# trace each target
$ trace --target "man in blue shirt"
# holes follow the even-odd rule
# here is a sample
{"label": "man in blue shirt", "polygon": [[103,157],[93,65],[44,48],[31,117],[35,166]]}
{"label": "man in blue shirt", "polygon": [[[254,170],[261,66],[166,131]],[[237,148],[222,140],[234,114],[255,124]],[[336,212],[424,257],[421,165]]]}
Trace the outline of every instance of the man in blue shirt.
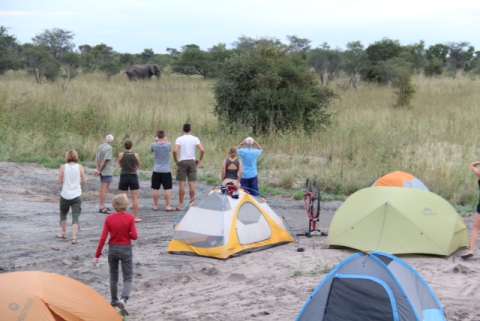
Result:
{"label": "man in blue shirt", "polygon": [[251,137],[246,137],[240,144],[238,148],[238,154],[242,162],[243,168],[243,173],[240,182],[241,186],[245,191],[254,196],[259,196],[258,178],[257,165],[259,159],[263,151],[261,146]]}

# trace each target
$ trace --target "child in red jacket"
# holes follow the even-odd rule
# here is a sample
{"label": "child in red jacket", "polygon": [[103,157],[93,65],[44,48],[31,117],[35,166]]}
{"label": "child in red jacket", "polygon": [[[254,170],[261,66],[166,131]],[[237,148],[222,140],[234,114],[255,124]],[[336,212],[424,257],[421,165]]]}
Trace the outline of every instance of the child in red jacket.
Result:
{"label": "child in red jacket", "polygon": [[[135,224],[135,217],[127,212],[128,204],[128,197],[124,194],[120,194],[113,198],[112,204],[116,212],[108,216],[105,221],[102,234],[96,252],[96,262],[98,262],[108,235],[110,235],[109,240],[108,260],[110,272],[110,279],[111,301],[112,306],[118,307],[123,313],[128,314],[125,309],[125,305],[129,297],[131,291],[133,275],[132,248],[132,240],[136,240],[138,236]],[[118,289],[119,267],[120,262],[122,267],[123,281],[123,288],[120,300],[118,297]]]}

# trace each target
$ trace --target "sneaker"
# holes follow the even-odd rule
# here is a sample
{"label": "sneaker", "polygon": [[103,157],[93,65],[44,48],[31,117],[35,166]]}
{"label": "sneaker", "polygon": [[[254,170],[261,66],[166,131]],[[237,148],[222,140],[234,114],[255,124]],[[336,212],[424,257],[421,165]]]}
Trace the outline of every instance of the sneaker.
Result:
{"label": "sneaker", "polygon": [[120,314],[123,316],[127,316],[129,315],[127,310],[126,309],[126,301],[125,299],[121,299],[116,302],[116,307],[120,310]]}

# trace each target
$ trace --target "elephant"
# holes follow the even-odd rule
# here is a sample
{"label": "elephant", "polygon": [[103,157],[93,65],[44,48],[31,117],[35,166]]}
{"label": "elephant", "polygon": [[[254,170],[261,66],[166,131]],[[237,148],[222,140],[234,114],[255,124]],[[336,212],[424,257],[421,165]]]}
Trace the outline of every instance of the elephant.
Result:
{"label": "elephant", "polygon": [[161,75],[161,70],[159,66],[155,64],[145,64],[141,65],[133,65],[127,68],[125,72],[129,80],[149,79],[153,76],[156,76],[158,80],[159,79]]}

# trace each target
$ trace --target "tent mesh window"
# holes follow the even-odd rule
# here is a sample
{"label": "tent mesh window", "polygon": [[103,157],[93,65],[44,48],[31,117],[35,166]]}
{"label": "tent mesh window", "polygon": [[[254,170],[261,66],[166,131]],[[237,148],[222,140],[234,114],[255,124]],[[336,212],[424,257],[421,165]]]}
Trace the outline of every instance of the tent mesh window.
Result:
{"label": "tent mesh window", "polygon": [[390,299],[385,289],[379,284],[371,280],[363,279],[335,278],[330,291],[323,321],[394,321],[392,307]]}
{"label": "tent mesh window", "polygon": [[224,224],[225,212],[231,209],[230,203],[225,195],[218,193],[211,193],[206,198],[201,201],[197,207],[193,207],[190,209],[195,211],[194,215],[186,214],[175,231],[173,239],[182,241],[194,247],[205,248],[211,248],[224,246],[225,242],[224,233]]}
{"label": "tent mesh window", "polygon": [[198,205],[199,208],[210,210],[220,211],[224,211],[229,210],[231,209],[227,196],[223,194],[217,192],[213,192],[203,199]]}
{"label": "tent mesh window", "polygon": [[240,244],[245,245],[259,242],[270,239],[272,232],[270,227],[268,223],[261,212],[256,206],[251,203],[247,202],[240,207],[238,215],[237,229],[237,233],[239,240]]}

